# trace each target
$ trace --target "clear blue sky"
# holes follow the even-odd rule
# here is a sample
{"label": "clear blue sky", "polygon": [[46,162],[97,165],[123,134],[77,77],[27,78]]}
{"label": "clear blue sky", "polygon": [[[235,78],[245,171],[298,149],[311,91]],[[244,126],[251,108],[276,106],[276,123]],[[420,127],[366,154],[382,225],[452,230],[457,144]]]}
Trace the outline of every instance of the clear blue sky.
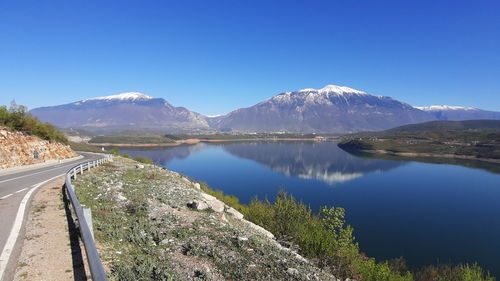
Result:
{"label": "clear blue sky", "polygon": [[163,98],[174,104],[205,114],[226,113],[236,108],[250,106],[277,93],[305,88],[320,88],[327,84],[345,85],[373,94],[390,96],[414,105],[446,104],[471,106],[500,111],[500,0],[450,1],[399,0],[389,1],[334,0],[322,1],[258,1],[254,0],[172,1],[94,1],[18,0],[0,2],[0,104],[7,104],[13,99],[32,108],[67,103],[86,98],[114,94],[127,91],[137,91]]}

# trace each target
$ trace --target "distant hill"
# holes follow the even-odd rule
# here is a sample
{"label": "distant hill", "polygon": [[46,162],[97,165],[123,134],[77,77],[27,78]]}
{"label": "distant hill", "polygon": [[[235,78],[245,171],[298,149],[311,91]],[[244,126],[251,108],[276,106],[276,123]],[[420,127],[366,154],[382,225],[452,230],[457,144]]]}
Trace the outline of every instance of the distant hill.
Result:
{"label": "distant hill", "polygon": [[174,107],[164,99],[151,97],[140,93],[131,92],[108,96],[88,99],[63,105],[37,108],[31,110],[31,113],[43,121],[49,122],[61,128],[66,128],[83,129],[94,133],[107,134],[127,131],[133,131],[154,133],[191,132],[206,131],[209,127],[206,117],[182,107]]}
{"label": "distant hill", "polygon": [[292,92],[284,92],[250,107],[236,110],[226,115],[211,119],[210,124],[219,130],[228,131],[263,132],[277,132],[281,131],[309,133],[313,132],[332,133],[344,133],[349,132],[382,130],[406,124],[428,121],[436,119],[433,115],[396,100],[389,97],[371,95],[365,92],[342,86],[329,85],[320,89],[305,89]]}
{"label": "distant hill", "polygon": [[435,106],[415,107],[421,110],[425,111],[435,116],[439,120],[468,120],[491,119],[500,119],[500,112],[488,111],[476,108],[470,107],[455,106],[439,105],[433,105]]}
{"label": "distant hill", "polygon": [[428,122],[403,126],[379,132],[368,132],[347,136],[339,143],[339,147],[348,150],[359,150],[373,153],[415,157],[437,157],[456,158],[477,159],[500,162],[500,120],[469,120],[465,121],[438,121]]}
{"label": "distant hill", "polygon": [[500,129],[500,120],[465,120],[463,121],[433,121],[415,124],[411,124],[398,127],[383,131],[377,134],[389,134],[403,132],[433,131],[458,130],[485,129]]}

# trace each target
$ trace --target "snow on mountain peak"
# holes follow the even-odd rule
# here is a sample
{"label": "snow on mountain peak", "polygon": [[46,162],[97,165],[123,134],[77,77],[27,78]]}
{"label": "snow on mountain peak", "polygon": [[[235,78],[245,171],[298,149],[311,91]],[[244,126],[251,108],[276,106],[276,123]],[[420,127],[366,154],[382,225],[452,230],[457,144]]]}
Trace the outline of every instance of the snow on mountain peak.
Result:
{"label": "snow on mountain peak", "polygon": [[83,102],[95,100],[104,100],[108,101],[115,100],[127,101],[142,100],[149,100],[155,98],[138,92],[126,92],[124,93],[101,97],[92,98],[84,100],[83,101]]}
{"label": "snow on mountain peak", "polygon": [[359,95],[368,96],[368,94],[362,91],[357,90],[347,87],[343,86],[331,85],[327,85],[320,89],[309,88],[291,92],[286,92],[282,93],[260,103],[262,104],[270,101],[287,104],[290,104],[297,100],[304,100],[308,104],[332,104],[331,98],[336,97],[334,96],[345,98],[349,96],[355,95]]}
{"label": "snow on mountain peak", "polygon": [[478,110],[477,108],[469,107],[456,106],[440,105],[430,105],[432,106],[416,107],[415,108],[425,111],[435,111],[454,110],[465,110],[467,111]]}
{"label": "snow on mountain peak", "polygon": [[334,93],[339,95],[348,94],[361,94],[365,95],[366,93],[362,91],[357,90],[344,86],[330,85],[326,85],[326,86],[320,89],[316,89],[310,88],[297,91],[298,92],[308,92],[329,93]]}

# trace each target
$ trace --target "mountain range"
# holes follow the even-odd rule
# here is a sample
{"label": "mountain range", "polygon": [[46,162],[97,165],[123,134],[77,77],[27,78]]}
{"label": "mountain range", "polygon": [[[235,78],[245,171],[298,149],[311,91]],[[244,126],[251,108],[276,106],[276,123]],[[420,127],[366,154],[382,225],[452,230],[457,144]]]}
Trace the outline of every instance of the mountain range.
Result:
{"label": "mountain range", "polygon": [[442,106],[415,107],[389,97],[371,95],[365,92],[342,86],[329,85],[319,89],[307,89],[281,93],[250,107],[238,109],[222,116],[210,117],[191,111],[183,107],[175,107],[165,100],[135,92],[124,93],[116,95],[87,99],[67,104],[33,109],[31,113],[43,121],[51,123],[61,128],[83,129],[100,134],[109,134],[126,131],[158,133],[191,133],[215,131],[228,132],[263,132],[342,133],[383,130],[403,125],[438,120],[500,119],[500,112],[487,111],[468,107]]}
{"label": "mountain range", "polygon": [[435,106],[415,107],[432,114],[438,120],[447,120],[456,121],[469,120],[492,119],[500,119],[500,112],[488,111],[471,107],[454,106],[440,105],[433,105]]}

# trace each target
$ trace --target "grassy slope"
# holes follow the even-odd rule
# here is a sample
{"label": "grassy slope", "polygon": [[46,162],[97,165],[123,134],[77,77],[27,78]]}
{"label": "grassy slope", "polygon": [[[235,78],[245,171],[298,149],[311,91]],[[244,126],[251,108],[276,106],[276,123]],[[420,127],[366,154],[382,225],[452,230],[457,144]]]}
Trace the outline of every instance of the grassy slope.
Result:
{"label": "grassy slope", "polygon": [[132,161],[115,159],[115,162],[103,165],[91,173],[86,173],[74,182],[81,202],[92,209],[95,233],[103,260],[110,268],[111,280],[334,280],[331,275],[322,271],[313,265],[300,260],[292,252],[281,250],[277,243],[254,231],[241,221],[226,213],[223,218],[220,213],[210,211],[197,211],[187,207],[188,202],[201,198],[201,191],[178,174],[146,165],[145,169],[136,169]]}

